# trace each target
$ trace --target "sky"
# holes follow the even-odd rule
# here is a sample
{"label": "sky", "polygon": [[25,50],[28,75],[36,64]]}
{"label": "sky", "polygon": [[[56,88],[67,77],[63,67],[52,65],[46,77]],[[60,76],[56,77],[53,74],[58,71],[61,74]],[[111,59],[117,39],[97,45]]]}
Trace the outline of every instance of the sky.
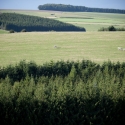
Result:
{"label": "sky", "polygon": [[124,9],[125,11],[125,0],[0,0],[0,9],[21,9],[34,10],[38,10],[38,6],[41,5],[48,3],[64,4],[76,5],[81,6],[92,7],[101,8],[105,8],[120,9]]}

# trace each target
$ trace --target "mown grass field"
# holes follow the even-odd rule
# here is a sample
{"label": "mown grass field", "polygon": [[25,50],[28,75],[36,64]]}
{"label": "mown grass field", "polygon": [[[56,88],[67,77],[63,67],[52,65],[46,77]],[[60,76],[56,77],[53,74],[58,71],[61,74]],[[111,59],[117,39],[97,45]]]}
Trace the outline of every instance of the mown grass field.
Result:
{"label": "mown grass field", "polygon": [[74,24],[74,25],[86,28],[87,31],[99,31],[97,30],[101,28],[99,27],[107,27],[112,25],[116,27],[117,28],[125,27],[125,14],[120,14],[104,13],[96,13],[80,12],[68,12],[52,11],[47,11],[31,10],[0,10],[0,12],[5,13],[3,12],[8,12],[24,14],[36,16],[48,18],[52,18],[63,22]]}
{"label": "mown grass field", "polygon": [[[44,62],[48,62],[51,60],[57,61],[58,60],[73,60],[75,61],[85,59],[91,60],[95,62],[102,63],[105,61],[112,60],[110,61],[115,62],[119,61],[121,62],[125,61],[125,51],[118,51],[117,48],[118,46],[123,47],[125,48],[125,32],[29,32],[31,33],[26,32],[28,33],[24,33],[4,34],[0,34],[0,66],[4,66],[17,63],[22,60],[30,61],[34,61],[38,64],[43,64]],[[59,47],[60,48],[54,48],[55,45]]]}

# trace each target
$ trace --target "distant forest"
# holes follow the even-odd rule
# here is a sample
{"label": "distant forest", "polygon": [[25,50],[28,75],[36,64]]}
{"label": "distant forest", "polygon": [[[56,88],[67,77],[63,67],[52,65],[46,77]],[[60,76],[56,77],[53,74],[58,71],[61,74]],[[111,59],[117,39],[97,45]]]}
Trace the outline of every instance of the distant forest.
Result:
{"label": "distant forest", "polygon": [[62,21],[58,21],[53,19],[43,18],[35,16],[23,15],[24,14],[8,13],[3,13],[1,14],[0,15],[0,28],[2,29],[9,30],[13,30],[17,32],[19,32],[25,29],[25,30],[29,32],[32,31],[86,31],[85,28],[78,27],[71,24],[60,22]]}
{"label": "distant forest", "polygon": [[71,5],[59,4],[45,4],[43,5],[39,5],[38,8],[40,10],[48,10],[63,11],[78,12],[93,12],[108,13],[118,13],[125,14],[125,10],[116,9],[102,8],[93,8],[82,6],[75,6]]}

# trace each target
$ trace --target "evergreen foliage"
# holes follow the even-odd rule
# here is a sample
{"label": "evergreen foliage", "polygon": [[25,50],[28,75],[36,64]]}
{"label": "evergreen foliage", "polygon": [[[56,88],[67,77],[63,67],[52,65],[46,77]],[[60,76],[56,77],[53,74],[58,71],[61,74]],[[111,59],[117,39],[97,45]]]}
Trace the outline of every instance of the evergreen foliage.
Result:
{"label": "evergreen foliage", "polygon": [[33,16],[19,14],[13,13],[3,13],[1,14],[0,15],[0,26],[2,29],[11,30],[11,29],[17,32],[19,32],[23,30],[24,29],[29,32],[32,31],[85,31],[85,28],[81,28],[73,25],[71,24],[61,22],[56,20],[45,18]]}
{"label": "evergreen foliage", "polygon": [[93,12],[108,13],[118,13],[125,14],[125,10],[115,9],[101,8],[93,8],[82,6],[75,6],[71,5],[59,4],[46,4],[42,5],[39,5],[38,8],[40,10],[47,10],[62,11],[66,11],[75,12],[73,11],[78,12]]}
{"label": "evergreen foliage", "polygon": [[55,62],[51,61],[40,66],[37,65],[33,62],[26,63],[24,60],[14,66],[1,67],[0,72],[0,116],[2,125],[22,125],[26,124],[31,125],[68,125],[114,125],[125,125],[125,118],[124,120],[125,109],[125,63],[113,63],[109,61],[105,62],[101,65],[95,63],[88,60],[83,60],[80,62],[69,62],[59,61]]}

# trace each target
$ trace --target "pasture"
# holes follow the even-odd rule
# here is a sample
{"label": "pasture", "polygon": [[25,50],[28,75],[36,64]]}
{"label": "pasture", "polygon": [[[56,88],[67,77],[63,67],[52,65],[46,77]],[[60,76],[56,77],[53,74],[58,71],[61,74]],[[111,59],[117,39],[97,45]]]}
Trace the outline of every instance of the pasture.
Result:
{"label": "pasture", "polygon": [[124,27],[125,29],[125,14],[120,14],[104,13],[99,13],[83,12],[68,12],[52,11],[48,11],[32,10],[0,10],[0,12],[5,13],[3,12],[8,12],[24,14],[29,15],[37,16],[46,18],[50,18],[64,22],[73,24],[74,25],[86,28],[87,31],[97,31],[102,27],[107,27],[112,25],[116,27],[116,28],[120,28]]}
{"label": "pasture", "polygon": [[9,32],[5,30],[1,30],[0,28],[0,34],[5,34],[9,33]]}
{"label": "pasture", "polygon": [[[17,63],[22,60],[30,61],[34,61],[38,64],[42,64],[51,60],[55,61],[60,60],[65,60],[63,61],[71,60],[75,61],[85,59],[91,60],[100,64],[104,62],[109,60],[113,62],[118,62],[116,61],[124,62],[125,60],[125,51],[121,51],[117,49],[117,47],[121,47],[125,48],[125,32],[27,32],[25,33],[4,34],[0,34],[0,66],[4,66]],[[56,48],[53,46],[57,46]]]}

